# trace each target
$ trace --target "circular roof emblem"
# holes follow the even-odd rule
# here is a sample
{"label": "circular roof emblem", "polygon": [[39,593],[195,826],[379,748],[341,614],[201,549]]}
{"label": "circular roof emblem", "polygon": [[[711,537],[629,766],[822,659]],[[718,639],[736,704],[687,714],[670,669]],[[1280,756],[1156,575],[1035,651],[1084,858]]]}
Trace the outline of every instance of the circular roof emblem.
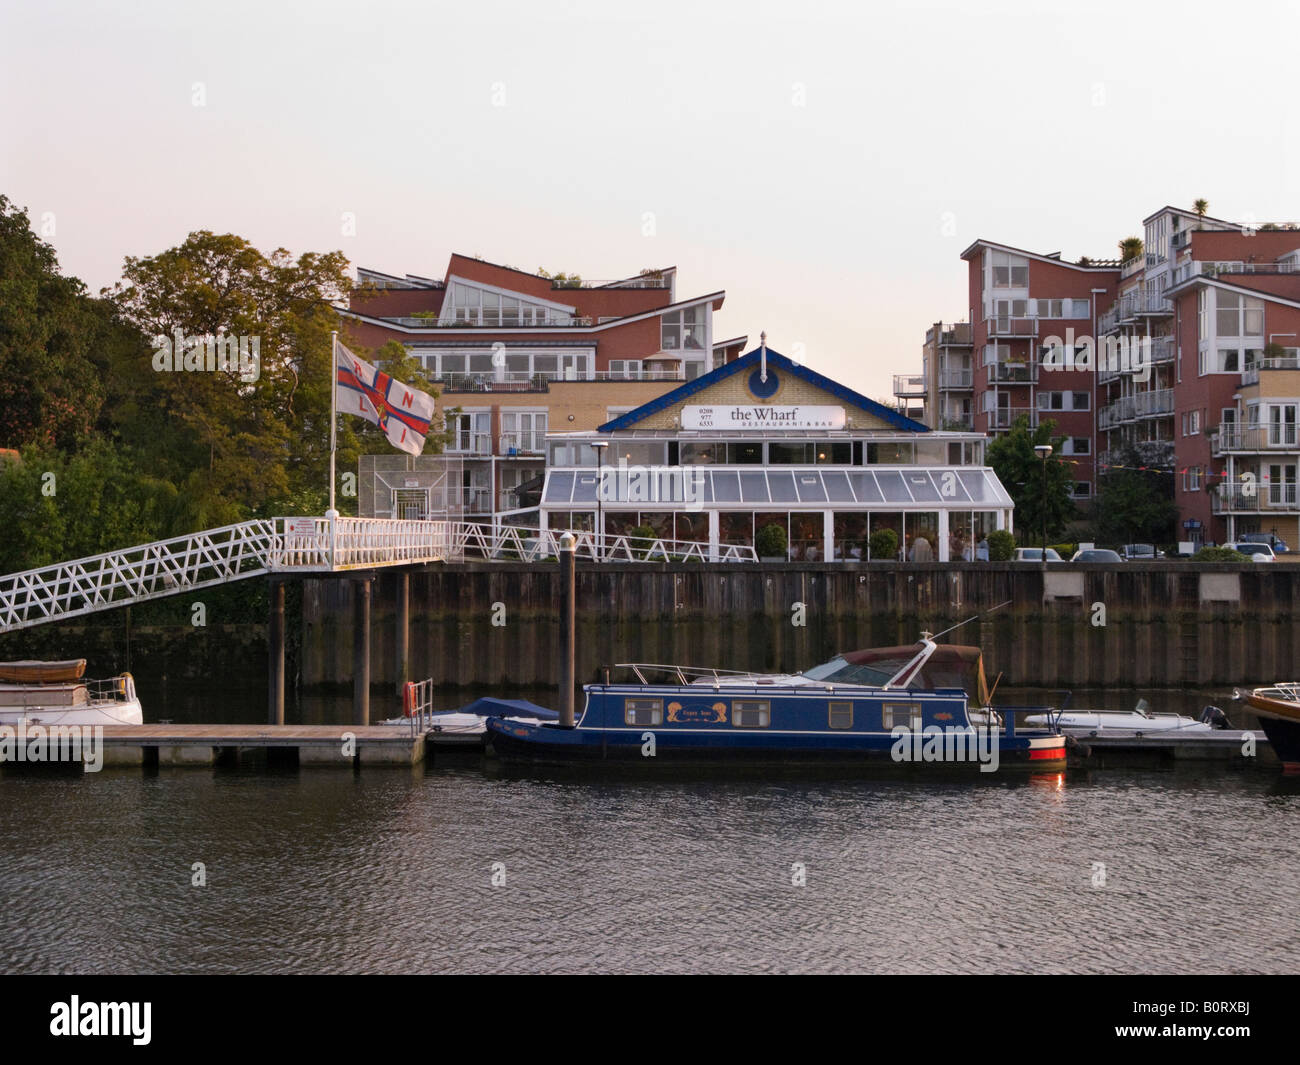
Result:
{"label": "circular roof emblem", "polygon": [[759,398],[769,398],[776,393],[780,385],[779,377],[770,366],[767,371],[767,379],[765,383],[762,379],[760,370],[755,369],[748,378],[748,388],[753,395]]}

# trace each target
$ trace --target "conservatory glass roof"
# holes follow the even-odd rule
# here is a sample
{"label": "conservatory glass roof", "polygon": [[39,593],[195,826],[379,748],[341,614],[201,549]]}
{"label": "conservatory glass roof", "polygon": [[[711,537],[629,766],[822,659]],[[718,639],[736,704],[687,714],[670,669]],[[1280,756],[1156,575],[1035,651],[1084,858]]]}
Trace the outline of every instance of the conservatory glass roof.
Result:
{"label": "conservatory glass roof", "polygon": [[[777,505],[825,509],[837,506],[885,509],[923,507],[928,510],[1013,507],[1012,500],[991,469],[978,467],[828,468],[789,467],[787,469],[689,466],[632,468],[622,475],[614,466],[601,471],[606,484],[600,501],[605,505],[652,503],[669,507],[686,505],[682,481],[692,478],[700,479],[687,487],[691,500],[714,506]],[[598,472],[586,466],[579,469],[549,469],[540,505],[550,508],[597,504]]]}

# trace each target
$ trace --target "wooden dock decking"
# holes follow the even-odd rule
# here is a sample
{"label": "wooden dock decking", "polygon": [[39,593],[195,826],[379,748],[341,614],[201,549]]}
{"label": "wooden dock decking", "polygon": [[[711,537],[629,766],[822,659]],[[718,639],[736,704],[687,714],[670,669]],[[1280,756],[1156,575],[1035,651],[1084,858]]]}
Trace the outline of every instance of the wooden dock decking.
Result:
{"label": "wooden dock decking", "polygon": [[157,765],[209,765],[237,761],[241,751],[266,751],[270,761],[290,764],[346,768],[365,765],[414,765],[425,759],[426,739],[406,726],[278,725],[203,725],[149,724],[134,726],[103,726],[104,766]]}

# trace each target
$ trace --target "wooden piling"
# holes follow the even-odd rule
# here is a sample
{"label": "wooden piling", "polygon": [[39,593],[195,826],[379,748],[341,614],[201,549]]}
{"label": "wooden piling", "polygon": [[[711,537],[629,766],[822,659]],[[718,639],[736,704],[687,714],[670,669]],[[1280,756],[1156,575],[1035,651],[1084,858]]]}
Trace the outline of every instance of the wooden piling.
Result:
{"label": "wooden piling", "polygon": [[574,700],[575,670],[576,619],[575,538],[567,533],[561,538],[560,549],[561,591],[561,620],[560,723],[561,727],[574,728],[575,716]]}
{"label": "wooden piling", "polygon": [[410,570],[402,569],[396,573],[395,636],[394,646],[395,656],[394,672],[396,688],[399,696],[409,676],[410,614]]}
{"label": "wooden piling", "polygon": [[372,574],[354,580],[355,603],[353,633],[354,712],[353,725],[365,726],[369,723],[370,653],[371,592]]}
{"label": "wooden piling", "polygon": [[285,591],[283,581],[272,579],[269,583],[270,606],[268,628],[268,677],[269,681],[268,704],[268,722],[273,725],[285,725]]}

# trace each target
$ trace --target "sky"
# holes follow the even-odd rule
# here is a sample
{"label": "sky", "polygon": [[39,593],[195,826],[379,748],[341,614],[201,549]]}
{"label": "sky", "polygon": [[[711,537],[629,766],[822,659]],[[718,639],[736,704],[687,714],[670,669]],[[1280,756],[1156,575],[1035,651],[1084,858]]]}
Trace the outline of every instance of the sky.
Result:
{"label": "sky", "polygon": [[858,2],[513,2],[107,3],[8,0],[0,14],[0,184],[58,253],[62,267],[96,291],[119,280],[124,257],[157,254],[199,229],[237,233],[265,251],[343,251],[355,266],[441,278],[453,250],[516,266],[616,279],[650,266],[678,266],[678,298],[726,289],[714,338],[767,332],[769,345],[876,399],[890,395],[892,374],[918,372],[926,327],[968,316],[963,249],[980,237],[1041,252],[1110,257],[1156,208],[1207,199],[1211,216],[1245,221],[1300,221],[1300,137],[1292,114],[1297,84],[1289,52],[1300,26],[1295,2],[1200,3]]}

